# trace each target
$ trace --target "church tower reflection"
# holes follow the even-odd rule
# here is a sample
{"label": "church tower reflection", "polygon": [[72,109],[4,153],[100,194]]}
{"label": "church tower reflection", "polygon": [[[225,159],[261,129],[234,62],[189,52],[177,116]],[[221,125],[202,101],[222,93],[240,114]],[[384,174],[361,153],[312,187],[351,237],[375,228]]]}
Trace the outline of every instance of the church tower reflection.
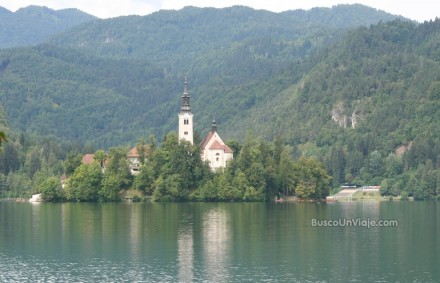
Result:
{"label": "church tower reflection", "polygon": [[228,267],[230,252],[231,235],[230,218],[226,211],[218,208],[209,211],[205,214],[203,219],[202,236],[203,249],[206,280],[209,282],[227,282],[229,277]]}
{"label": "church tower reflection", "polygon": [[183,226],[179,229],[178,236],[178,252],[179,274],[179,282],[193,282],[194,273],[194,249],[193,230],[192,225],[190,226]]}

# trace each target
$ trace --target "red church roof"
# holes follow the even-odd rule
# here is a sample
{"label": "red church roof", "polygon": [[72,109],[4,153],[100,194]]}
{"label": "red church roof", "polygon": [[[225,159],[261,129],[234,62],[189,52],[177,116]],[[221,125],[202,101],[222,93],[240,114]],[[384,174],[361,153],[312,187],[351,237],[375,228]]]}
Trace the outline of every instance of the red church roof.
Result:
{"label": "red church roof", "polygon": [[210,147],[210,149],[224,150],[225,153],[231,153],[233,152],[227,145],[223,144],[221,144],[216,140]]}
{"label": "red church roof", "polygon": [[94,161],[94,156],[96,155],[92,154],[87,154],[85,155],[84,155],[82,159],[82,163],[88,165],[88,164],[92,164]]}
{"label": "red church roof", "polygon": [[[138,146],[136,146],[132,148],[127,155],[128,158],[139,158],[139,153],[137,147]],[[144,147],[144,153],[147,154],[149,153],[149,147],[146,145],[142,146]]]}
{"label": "red church roof", "polygon": [[129,152],[127,156],[127,157],[131,158],[129,157],[138,158],[139,156],[139,154],[136,146],[132,148]]}
{"label": "red church roof", "polygon": [[204,150],[207,144],[210,140],[212,137],[214,133],[215,132],[210,131],[205,137],[202,141],[200,145],[200,147],[203,151]]}

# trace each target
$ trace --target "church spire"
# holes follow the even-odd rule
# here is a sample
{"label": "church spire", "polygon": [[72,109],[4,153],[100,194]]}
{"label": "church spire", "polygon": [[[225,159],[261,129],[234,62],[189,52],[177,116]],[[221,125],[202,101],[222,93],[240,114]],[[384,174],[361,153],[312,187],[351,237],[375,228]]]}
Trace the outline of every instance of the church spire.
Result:
{"label": "church spire", "polygon": [[185,75],[184,90],[184,91],[182,95],[182,101],[181,112],[191,112],[190,101],[190,97],[188,91],[187,79]]}
{"label": "church spire", "polygon": [[181,110],[179,114],[178,113],[179,121],[179,140],[186,140],[193,144],[193,113],[191,112],[190,103],[190,97],[188,91],[187,80],[185,75],[185,77],[184,90],[182,96],[182,101]]}
{"label": "church spire", "polygon": [[217,131],[217,125],[215,119],[213,119],[212,124],[212,131],[211,129],[212,133],[218,132]]}

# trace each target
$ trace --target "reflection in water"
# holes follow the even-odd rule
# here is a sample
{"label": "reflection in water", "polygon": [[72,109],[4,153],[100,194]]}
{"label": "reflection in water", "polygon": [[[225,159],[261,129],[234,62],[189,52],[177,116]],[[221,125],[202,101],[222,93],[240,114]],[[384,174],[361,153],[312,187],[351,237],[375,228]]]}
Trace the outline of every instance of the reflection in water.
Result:
{"label": "reflection in water", "polygon": [[140,233],[142,225],[141,218],[140,206],[136,205],[130,205],[129,224],[130,246],[131,254],[132,258],[134,261],[139,260],[140,242]]}
{"label": "reflection in water", "polygon": [[228,268],[231,240],[231,231],[229,222],[229,218],[225,210],[215,209],[217,210],[211,210],[204,215],[202,231],[203,240],[203,244],[205,271],[208,281],[211,282],[228,281]]}
{"label": "reflection in water", "polygon": [[[347,275],[351,277],[355,278],[362,273],[362,269],[366,268],[365,264],[361,264],[367,252],[372,258],[376,258],[380,251],[379,247],[376,240],[379,236],[380,228],[373,228],[369,229],[365,227],[348,226],[346,227],[328,228],[328,232],[332,233],[331,244],[333,247],[331,251],[332,258],[337,259],[333,268],[337,268],[339,262],[347,261],[344,267]],[[350,221],[362,220],[363,221],[372,220],[376,221],[380,220],[380,202],[372,201],[365,201],[363,202],[341,202],[335,207],[336,215],[331,217],[332,220],[343,219]],[[379,260],[372,260],[368,265],[369,270],[376,270],[380,269]]]}
{"label": "reflection in water", "polygon": [[194,250],[193,231],[192,227],[183,227],[179,230],[178,237],[178,252],[179,274],[179,282],[193,282],[194,262]]}
{"label": "reflection in water", "polygon": [[32,211],[32,215],[31,222],[33,235],[36,236],[40,235],[40,216],[41,202],[31,202]]}
{"label": "reflection in water", "polygon": [[[255,204],[228,203],[178,204],[91,204],[79,203],[57,204],[37,204],[0,202],[0,282],[253,282],[345,282],[349,281],[372,282],[438,282],[440,277],[438,266],[438,256],[440,252],[440,206],[438,202],[402,202],[317,204],[313,203]],[[396,219],[399,223],[398,227],[378,228],[352,227],[312,227],[310,223],[311,218],[324,219],[353,218]]]}

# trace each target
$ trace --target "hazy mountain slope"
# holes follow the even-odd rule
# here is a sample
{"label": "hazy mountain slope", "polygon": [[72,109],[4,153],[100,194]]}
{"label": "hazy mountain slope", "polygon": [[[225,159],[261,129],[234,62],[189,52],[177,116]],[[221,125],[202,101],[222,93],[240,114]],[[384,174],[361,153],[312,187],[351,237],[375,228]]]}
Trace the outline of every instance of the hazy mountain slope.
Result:
{"label": "hazy mountain slope", "polygon": [[[312,68],[314,62],[306,64],[298,64],[312,49],[333,41],[342,34],[342,30],[319,27],[319,18],[312,21],[307,18],[318,12],[334,19],[348,16],[351,6],[355,12],[364,11],[358,18],[371,19],[393,17],[365,7],[356,5],[329,9],[316,9],[309,12],[288,12],[279,14],[240,7],[221,9],[204,9],[189,7],[179,11],[162,11],[146,17],[124,17],[106,20],[96,20],[73,29],[53,41],[60,45],[74,48],[78,51],[46,45],[34,48],[10,50],[0,53],[1,66],[0,83],[2,87],[1,98],[12,125],[17,129],[56,135],[60,137],[105,145],[132,142],[150,133],[161,135],[176,128],[176,118],[184,74],[188,75],[194,112],[197,116],[196,129],[203,134],[210,126],[210,121],[215,117],[226,136],[236,123],[255,107],[278,96],[281,91],[296,81]],[[284,76],[284,71],[294,67],[294,75]],[[96,55],[112,55],[113,59],[99,59]],[[126,48],[136,46],[128,54]],[[135,60],[119,59],[126,56]],[[240,139],[246,134],[243,130]]]}
{"label": "hazy mountain slope", "polygon": [[56,11],[45,7],[29,6],[29,7],[18,9],[15,13],[0,7],[0,48],[8,48],[20,46],[35,45],[43,42],[53,35],[67,30],[72,27],[96,19],[95,17],[75,9],[66,9]]}
{"label": "hazy mountain slope", "polygon": [[[168,105],[170,93],[170,86],[175,86],[177,80],[173,79],[171,84],[164,79],[161,70],[144,61],[138,61],[101,59],[82,55],[78,52],[47,46],[41,46],[37,48],[24,48],[0,52],[0,98],[8,116],[11,125],[13,129],[48,135],[54,135],[66,139],[105,145],[113,145],[130,140],[135,140],[146,135],[147,127],[162,127],[168,118],[169,108],[175,104]],[[147,118],[149,108],[158,107],[167,101],[166,110]],[[149,122],[142,123],[145,119]]]}
{"label": "hazy mountain slope", "polygon": [[[283,91],[272,99],[243,114],[241,119],[229,129],[233,137],[240,137],[243,131],[251,126],[254,132],[267,138],[281,136],[295,147],[298,154],[319,156],[333,176],[333,185],[345,182],[369,183],[378,185],[382,183],[386,193],[397,195],[403,190],[421,199],[432,198],[440,183],[439,175],[440,159],[440,69],[439,46],[435,44],[440,34],[440,20],[420,25],[399,21],[379,24],[370,28],[361,28],[352,32],[339,42],[316,55],[318,63],[299,81]],[[288,77],[292,69],[285,72]]]}
{"label": "hazy mountain slope", "polygon": [[[283,133],[288,135],[290,139],[304,142],[317,139],[323,129],[334,128],[339,124],[346,128],[358,128],[378,136],[383,137],[393,133],[405,136],[402,140],[396,140],[394,145],[407,142],[422,132],[435,130],[417,124],[417,106],[423,107],[432,102],[430,96],[440,78],[440,61],[438,55],[439,47],[434,48],[433,44],[440,34],[439,21],[418,26],[408,22],[397,21],[378,25],[369,29],[362,28],[352,32],[343,40],[316,55],[320,56],[319,63],[299,82],[283,92],[267,105],[262,105],[252,111],[253,115],[242,121],[243,126],[236,127],[243,128],[252,120],[257,125],[264,125],[267,129],[258,132],[270,136]],[[417,130],[411,133],[404,133],[404,128],[410,126]],[[276,120],[282,124],[262,123],[269,119]],[[430,122],[429,126],[438,126]],[[273,107],[279,107],[276,112]],[[282,112],[284,119],[279,116]],[[437,110],[433,114],[439,114]]]}
{"label": "hazy mountain slope", "polygon": [[[440,20],[422,24],[400,20],[352,29],[330,29],[308,24],[290,27],[284,22],[272,23],[288,14],[275,14],[238,7],[223,10],[188,8],[178,12],[164,11],[145,17],[125,17],[111,20],[95,21],[67,33],[65,48],[46,45],[30,48],[3,50],[0,54],[0,101],[4,106],[11,128],[46,135],[53,135],[74,141],[86,142],[105,147],[135,142],[140,138],[155,132],[159,140],[167,131],[176,129],[184,75],[188,75],[192,109],[195,114],[195,129],[204,135],[214,117],[217,121],[222,138],[242,140],[250,130],[258,137],[272,139],[279,136],[292,146],[292,155],[316,155],[326,166],[333,178],[333,185],[349,182],[383,185],[387,193],[398,194],[403,190],[421,199],[433,198],[440,189],[440,92]],[[220,25],[219,19],[229,17],[232,24],[224,23],[216,29],[213,25]],[[135,42],[139,45],[128,53],[126,47]],[[347,13],[337,13],[336,22]]]}
{"label": "hazy mountain slope", "polygon": [[297,45],[303,44],[302,48],[306,51],[326,38],[331,38],[336,30],[355,27],[395,19],[395,16],[360,5],[338,6],[332,9],[318,8],[307,11],[293,11],[282,13],[275,13],[238,6],[222,9],[187,7],[178,11],[160,11],[144,17],[130,16],[98,21],[92,24],[74,29],[57,37],[51,42],[59,45],[77,48],[102,56],[107,56],[147,58],[164,66],[173,69],[177,67],[184,68],[191,64],[197,58],[211,52],[219,52],[245,40],[268,37],[275,38],[277,43],[290,44],[294,41]]}

